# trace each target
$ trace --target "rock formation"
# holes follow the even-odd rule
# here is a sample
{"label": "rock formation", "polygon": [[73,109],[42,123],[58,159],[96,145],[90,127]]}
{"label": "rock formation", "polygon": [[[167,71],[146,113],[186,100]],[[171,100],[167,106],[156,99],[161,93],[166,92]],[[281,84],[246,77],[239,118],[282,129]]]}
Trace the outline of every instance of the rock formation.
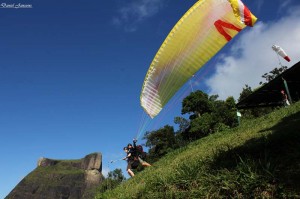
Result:
{"label": "rock formation", "polygon": [[40,158],[37,163],[37,168],[24,178],[11,192],[5,199],[72,199],[93,198],[94,194],[93,193],[96,187],[101,184],[103,179],[102,170],[102,157],[101,153],[94,153],[88,155],[81,159],[77,160],[57,160],[46,158]]}

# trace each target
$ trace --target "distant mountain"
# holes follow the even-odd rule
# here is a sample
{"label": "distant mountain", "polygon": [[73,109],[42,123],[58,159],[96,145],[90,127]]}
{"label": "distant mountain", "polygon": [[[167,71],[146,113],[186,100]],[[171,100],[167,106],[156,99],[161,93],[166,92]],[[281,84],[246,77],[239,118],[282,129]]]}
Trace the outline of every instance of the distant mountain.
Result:
{"label": "distant mountain", "polygon": [[94,153],[88,155],[81,159],[77,160],[57,160],[45,158],[40,158],[38,161],[38,166],[19,183],[9,194],[5,199],[73,199],[94,198],[94,192],[97,186],[100,185],[103,180],[102,169],[102,153]]}

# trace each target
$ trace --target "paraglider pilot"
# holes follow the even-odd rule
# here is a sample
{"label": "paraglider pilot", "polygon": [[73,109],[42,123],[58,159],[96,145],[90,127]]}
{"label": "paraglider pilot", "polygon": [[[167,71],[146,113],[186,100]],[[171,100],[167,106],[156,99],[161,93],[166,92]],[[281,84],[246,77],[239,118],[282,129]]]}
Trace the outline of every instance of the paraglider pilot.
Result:
{"label": "paraglider pilot", "polygon": [[287,94],[283,91],[285,90],[281,90],[281,92],[283,104],[285,107],[290,105]]}
{"label": "paraglider pilot", "polygon": [[135,138],[133,141],[133,146],[130,142],[126,147],[123,148],[125,153],[127,154],[126,157],[123,158],[123,160],[126,160],[126,158],[128,163],[127,166],[127,170],[128,174],[132,177],[134,176],[132,169],[136,169],[140,163],[143,167],[147,167],[151,166],[151,165],[142,159],[139,154],[137,150],[137,148],[136,144],[137,140]]}
{"label": "paraglider pilot", "polygon": [[134,174],[132,170],[132,166],[134,166],[133,164],[135,163],[134,158],[132,154],[127,147],[124,147],[123,149],[126,154],[127,154],[126,157],[123,158],[123,160],[127,160],[127,167],[126,169],[129,175],[132,177],[134,176]]}

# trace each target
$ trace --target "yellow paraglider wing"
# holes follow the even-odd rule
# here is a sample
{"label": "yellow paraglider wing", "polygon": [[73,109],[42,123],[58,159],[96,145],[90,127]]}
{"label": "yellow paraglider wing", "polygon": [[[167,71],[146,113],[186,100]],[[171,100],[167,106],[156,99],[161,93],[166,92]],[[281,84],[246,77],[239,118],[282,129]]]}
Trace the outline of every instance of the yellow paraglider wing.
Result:
{"label": "yellow paraglider wing", "polygon": [[251,26],[255,23],[256,18],[240,0],[200,0],[193,5],[177,23],[171,31],[161,46],[154,58],[150,66],[145,78],[140,98],[142,106],[147,113],[151,118],[155,117],[172,97],[188,79],[192,76],[210,59],[228,42],[247,25]]}

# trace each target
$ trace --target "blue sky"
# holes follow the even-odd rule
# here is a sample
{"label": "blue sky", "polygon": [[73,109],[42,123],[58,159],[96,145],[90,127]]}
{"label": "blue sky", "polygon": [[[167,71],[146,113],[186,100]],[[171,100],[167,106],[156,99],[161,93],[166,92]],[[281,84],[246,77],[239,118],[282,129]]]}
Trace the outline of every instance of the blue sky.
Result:
{"label": "blue sky", "polygon": [[[196,1],[192,0],[126,0],[96,0],[32,1],[28,0],[20,2],[8,0],[0,2],[0,127],[0,156],[2,160],[0,166],[0,198],[4,198],[17,184],[24,177],[35,168],[39,157],[59,159],[79,159],[92,152],[103,152],[103,174],[115,168],[125,168],[125,161],[108,164],[110,160],[118,159],[123,157],[122,147],[132,140],[138,133],[145,114],[140,106],[139,97],[144,77],[156,52],[171,29],[179,19]],[[278,66],[278,60],[270,46],[275,43],[282,46],[291,57],[292,63],[285,63],[288,67],[299,61],[300,27],[300,0],[275,0],[271,2],[266,0],[245,0],[243,1],[258,18],[256,26],[243,31],[213,58],[194,78],[192,82],[193,89],[201,89],[210,94],[219,94],[222,99],[232,95],[237,98],[245,83],[255,88],[261,80],[261,75]],[[145,119],[150,123],[146,130],[154,130],[167,124],[173,125],[173,118],[180,115],[180,100],[177,100],[154,120]],[[23,9],[5,8],[10,4],[32,5],[32,8]],[[185,85],[178,99],[191,89],[190,85]]]}

